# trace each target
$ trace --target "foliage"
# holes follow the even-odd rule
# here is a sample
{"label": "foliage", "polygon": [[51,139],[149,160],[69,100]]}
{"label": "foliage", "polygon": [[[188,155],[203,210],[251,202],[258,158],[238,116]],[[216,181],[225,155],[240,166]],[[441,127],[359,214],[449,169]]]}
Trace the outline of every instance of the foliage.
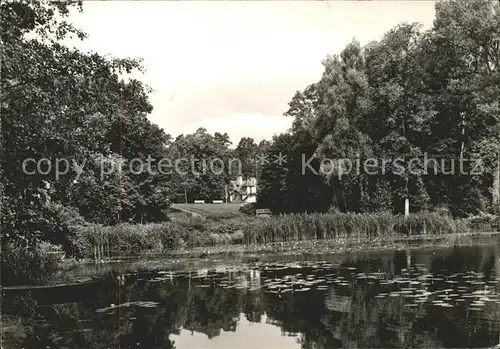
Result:
{"label": "foliage", "polygon": [[229,170],[228,166],[230,154],[229,148],[230,142],[227,134],[222,135],[218,133],[212,135],[208,133],[206,129],[200,128],[194,134],[180,135],[171,144],[166,151],[176,170],[171,173],[170,180],[175,184],[172,196],[174,202],[187,202],[191,203],[195,200],[204,200],[208,202],[212,200],[225,200],[225,188],[229,183]]}
{"label": "foliage", "polygon": [[46,283],[55,272],[58,266],[58,257],[52,254],[44,253],[39,246],[35,246],[27,247],[15,244],[9,244],[2,246],[1,260],[2,264],[1,281],[3,286],[20,285],[36,285]]}
{"label": "foliage", "polygon": [[239,208],[239,212],[243,213],[247,215],[254,216],[256,215],[256,203],[248,203],[243,205]]}
{"label": "foliage", "polygon": [[[489,201],[496,205],[500,202],[498,115],[500,111],[500,4],[491,0],[454,0],[437,2],[435,26],[424,32],[418,24],[402,24],[387,32],[382,38],[363,47],[356,40],[348,44],[340,54],[327,57],[323,62],[324,72],[322,77],[294,95],[285,114],[293,118],[293,126],[290,131],[274,138],[271,147],[272,151],[286,153],[290,160],[284,167],[271,163],[263,168],[258,199],[259,206],[271,208],[275,212],[325,212],[332,205],[342,212],[371,212],[382,210],[403,213],[405,200],[409,199],[411,213],[447,206],[454,216],[465,217],[487,208]],[[406,171],[400,173],[392,162],[370,174],[363,172],[363,162],[371,158],[392,160],[399,159]],[[360,163],[361,171],[351,170],[339,161],[330,171],[320,171],[322,159],[343,159],[353,164]],[[420,158],[420,173],[409,173],[410,158]],[[482,174],[470,174],[478,157],[482,160]],[[305,154],[305,160],[314,157],[304,174],[299,171],[304,165],[299,154]],[[439,162],[428,169],[423,158],[424,153]],[[461,172],[460,159],[473,159],[464,165],[465,174]],[[455,167],[454,173],[449,173],[453,162]]]}
{"label": "foliage", "polygon": [[482,212],[478,214],[467,218],[467,221],[473,230],[480,231],[489,231],[498,230],[500,226],[500,221],[499,216]]}
{"label": "foliage", "polygon": [[241,175],[245,178],[250,177],[256,177],[256,167],[254,161],[255,156],[257,155],[258,147],[253,138],[248,137],[244,137],[240,139],[240,140],[233,153],[234,158],[238,159],[241,163],[241,173],[235,172],[235,175]]}
{"label": "foliage", "polygon": [[[224,243],[265,242],[392,234],[451,233],[471,227],[497,227],[496,218],[477,217],[482,211],[499,209],[500,197],[499,116],[500,108],[500,4],[489,0],[455,0],[437,2],[434,26],[425,32],[417,24],[400,24],[377,41],[364,46],[354,40],[339,54],[326,57],[322,77],[294,95],[285,114],[294,120],[290,131],[258,144],[252,138],[242,138],[233,151],[228,135],[201,129],[192,134],[180,135],[175,140],[147,119],[153,108],[149,100],[150,88],[129,75],[143,68],[140,59],[108,57],[63,46],[62,40],[75,36],[83,40],[86,35],[66,21],[71,8],[82,9],[79,3],[1,2],[1,141],[0,148],[1,243],[8,248],[2,258],[13,265],[16,258],[27,258],[6,280],[10,282],[42,282],[42,271],[50,272],[52,265],[40,249],[40,242],[61,246],[68,256],[103,256]],[[231,157],[242,160],[241,175],[258,177],[258,208],[269,208],[275,213],[302,213],[250,221],[229,213],[215,214],[209,219],[169,222],[166,213],[171,202],[225,199],[228,182],[240,172],[229,164]],[[401,159],[403,165],[424,154],[455,163],[455,173],[396,173],[394,164],[373,174],[350,170],[342,163],[326,173],[323,158],[340,159],[354,163],[373,158]],[[457,173],[459,160],[480,154],[483,173],[479,175]],[[59,164],[66,173],[57,178],[55,165],[48,172],[34,171],[34,163],[23,163],[29,159],[69,160]],[[262,166],[251,160],[261,153],[285,154],[288,162],[281,166],[272,161]],[[157,159],[181,160],[175,172],[163,173]],[[471,217],[460,221],[426,211],[444,207],[456,217]],[[409,200],[412,215],[405,219],[393,213],[403,213],[405,200]],[[142,171],[129,165],[137,158],[151,167]],[[40,264],[31,272],[25,268],[31,263]],[[26,280],[16,279],[26,272]]]}
{"label": "foliage", "polygon": [[[1,55],[2,69],[1,88],[3,92],[0,98],[2,139],[1,146],[2,242],[7,243],[21,238],[34,246],[40,239],[63,245],[67,253],[72,253],[70,244],[71,232],[58,215],[61,209],[74,209],[88,222],[114,224],[121,220],[140,222],[166,220],[164,211],[168,206],[169,183],[162,176],[146,174],[134,175],[130,170],[116,164],[135,158],[159,157],[171,138],[146,118],[153,108],[148,100],[149,88],[134,78],[125,82],[120,78],[134,70],[142,70],[141,62],[136,59],[104,57],[92,52],[87,53],[61,45],[61,40],[75,35],[82,40],[86,35],[67,22],[66,17],[76,3],[44,3],[29,1],[25,2],[2,2],[2,46]],[[46,171],[34,171],[34,162],[24,163],[27,159],[37,160],[48,158],[53,166]],[[116,165],[115,171],[103,177],[103,159]],[[59,158],[60,171],[67,173],[57,177],[55,165]]]}

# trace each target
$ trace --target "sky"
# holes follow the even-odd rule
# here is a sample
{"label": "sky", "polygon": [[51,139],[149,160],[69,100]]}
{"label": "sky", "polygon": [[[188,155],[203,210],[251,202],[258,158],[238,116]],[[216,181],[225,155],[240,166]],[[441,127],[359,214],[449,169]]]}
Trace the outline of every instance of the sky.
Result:
{"label": "sky", "polygon": [[400,22],[418,22],[429,29],[434,17],[434,1],[263,1],[84,1],[82,13],[72,13],[70,20],[90,36],[82,42],[72,42],[77,48],[120,57],[141,57],[146,71],[139,79],[155,90],[149,97],[154,109],[149,119],[173,136],[193,132],[201,126],[212,132],[227,132],[235,144],[243,137],[252,137],[258,141],[286,131],[291,125],[291,118],[282,116],[295,92],[320,79],[323,69],[321,63],[327,55],[338,53],[355,38],[363,44],[377,39]]}
{"label": "sky", "polygon": [[209,339],[207,335],[182,329],[179,334],[175,334],[170,337],[175,343],[177,348],[189,348],[220,349],[248,348],[257,349],[297,349],[301,347],[299,337],[294,335],[283,335],[282,330],[278,326],[267,323],[267,318],[264,314],[260,322],[251,322],[242,314],[238,320],[238,331],[221,331],[220,335]]}

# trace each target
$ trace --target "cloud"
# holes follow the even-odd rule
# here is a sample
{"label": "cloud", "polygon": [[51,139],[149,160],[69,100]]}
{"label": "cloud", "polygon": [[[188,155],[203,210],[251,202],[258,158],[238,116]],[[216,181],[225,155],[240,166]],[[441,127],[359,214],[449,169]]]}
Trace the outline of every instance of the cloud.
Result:
{"label": "cloud", "polygon": [[186,126],[183,133],[192,133],[201,127],[206,128],[209,133],[213,133],[218,132],[222,133],[227,132],[235,147],[242,137],[252,137],[257,143],[265,139],[270,140],[275,134],[279,134],[286,131],[291,127],[293,119],[291,117],[279,116],[272,116],[254,113],[242,113],[224,117],[206,118],[197,123]]}
{"label": "cloud", "polygon": [[323,72],[321,62],[327,54],[338,53],[355,37],[363,44],[375,39],[400,22],[421,22],[428,28],[434,19],[434,3],[427,1],[371,1],[348,1],[327,3],[319,1],[194,1],[86,1],[83,13],[73,13],[70,18],[75,25],[89,34],[89,39],[82,42],[70,41],[78,48],[121,57],[128,56],[143,58],[146,72],[138,78],[154,89],[150,99],[154,109],[149,119],[174,137],[180,133],[193,132],[200,124],[213,131],[216,126],[229,133],[234,143],[242,136],[250,136],[258,139],[269,138],[274,134],[285,130],[292,121],[281,116],[288,108],[288,103],[295,92],[318,80]]}
{"label": "cloud", "polygon": [[[159,91],[151,95],[151,100],[155,108],[150,120],[159,125],[168,133],[175,136],[183,132],[186,126],[190,127],[206,120],[219,119],[223,117],[229,117],[236,115],[266,115],[270,117],[278,117],[288,110],[288,104],[297,90],[303,90],[311,81],[293,76],[289,78],[284,78],[269,82],[260,80],[232,82],[221,81],[208,83],[204,86],[188,89],[173,89],[167,92]],[[318,68],[318,79],[321,74]],[[272,128],[273,124],[268,126]],[[175,94],[174,98],[170,98]]]}

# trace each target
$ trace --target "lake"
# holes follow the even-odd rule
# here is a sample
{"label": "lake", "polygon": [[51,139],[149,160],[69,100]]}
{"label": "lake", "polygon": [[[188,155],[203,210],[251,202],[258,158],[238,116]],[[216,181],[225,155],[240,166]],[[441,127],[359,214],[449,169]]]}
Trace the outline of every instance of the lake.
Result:
{"label": "lake", "polygon": [[122,348],[233,349],[266,348],[270,349],[317,348],[423,348],[492,347],[500,342],[500,245],[496,242],[489,245],[422,249],[333,255],[296,255],[265,261],[211,264],[209,268],[177,267],[173,269],[128,273],[109,280],[108,284],[101,284],[82,301],[62,304],[38,304],[36,311],[27,322],[22,338],[15,339],[6,331],[4,337],[23,348]]}

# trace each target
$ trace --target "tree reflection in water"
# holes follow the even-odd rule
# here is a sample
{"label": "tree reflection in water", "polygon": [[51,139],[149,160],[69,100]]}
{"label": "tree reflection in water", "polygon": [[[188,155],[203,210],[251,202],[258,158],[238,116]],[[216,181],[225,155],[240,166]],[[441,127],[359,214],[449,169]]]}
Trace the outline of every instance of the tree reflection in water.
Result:
{"label": "tree reflection in water", "polygon": [[[26,336],[15,340],[8,330],[4,335],[4,344],[10,348],[115,348],[119,337],[122,348],[175,348],[174,338],[193,332],[205,334],[208,340],[232,332],[245,336],[237,330],[241,315],[249,322],[280,327],[283,336],[297,336],[297,348],[346,348],[485,347],[495,345],[499,339],[500,299],[497,295],[496,277],[499,257],[496,247],[470,247],[435,251],[385,253],[348,260],[338,256],[326,263],[307,263],[300,266],[286,268],[267,265],[245,266],[238,270],[210,271],[204,274],[178,272],[171,278],[161,274],[131,274],[126,276],[120,295],[120,302],[129,304],[118,308],[109,306],[117,303],[116,284],[89,296],[88,301],[82,303],[58,304],[37,307],[33,316],[24,317]],[[480,309],[471,309],[470,302],[477,302],[473,294],[483,294],[481,300],[487,304]],[[14,308],[8,307],[4,314],[11,317]],[[157,303],[133,303],[138,301],[151,301]],[[423,300],[423,294],[429,294],[428,299]],[[247,338],[250,345],[254,338]],[[13,300],[3,299],[6,304]]]}

